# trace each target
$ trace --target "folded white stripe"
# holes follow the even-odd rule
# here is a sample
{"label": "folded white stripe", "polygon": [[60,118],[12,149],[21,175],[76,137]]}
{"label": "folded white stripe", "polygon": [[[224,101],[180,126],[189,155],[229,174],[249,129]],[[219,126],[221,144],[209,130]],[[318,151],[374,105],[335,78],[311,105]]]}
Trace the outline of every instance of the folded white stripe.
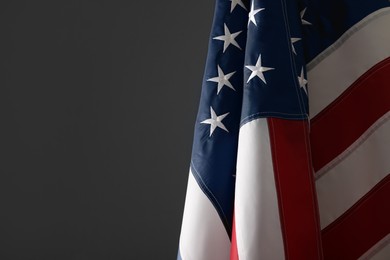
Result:
{"label": "folded white stripe", "polygon": [[326,50],[326,54],[320,54],[318,60],[318,65],[315,59],[313,66],[308,65],[309,99],[310,115],[312,119],[315,116],[331,103],[362,75],[369,69],[376,64],[390,56],[390,35],[389,31],[390,19],[390,8],[383,8],[368,16],[359,23],[346,32],[341,38],[342,40],[337,42]]}
{"label": "folded white stripe", "polygon": [[284,259],[284,249],[278,207],[277,195],[274,177],[269,133],[267,119],[262,118],[250,122],[241,127],[239,137],[236,180],[235,210],[236,232],[238,256],[240,260],[267,259],[274,259],[272,260]]}
{"label": "folded white stripe", "polygon": [[210,201],[200,188],[190,170],[189,177],[181,231],[179,245],[179,249],[181,254],[182,260],[230,260],[230,240],[223,224],[217,212]]}
{"label": "folded white stripe", "polygon": [[[364,134],[354,143],[361,143],[349,154],[340,162],[323,175],[316,181],[317,195],[318,199],[321,223],[321,228],[324,228],[339,217],[384,178],[390,173],[390,161],[388,156],[390,155],[390,120],[387,120],[368,136]],[[384,118],[388,117],[385,114]],[[364,140],[363,143],[360,139]]]}

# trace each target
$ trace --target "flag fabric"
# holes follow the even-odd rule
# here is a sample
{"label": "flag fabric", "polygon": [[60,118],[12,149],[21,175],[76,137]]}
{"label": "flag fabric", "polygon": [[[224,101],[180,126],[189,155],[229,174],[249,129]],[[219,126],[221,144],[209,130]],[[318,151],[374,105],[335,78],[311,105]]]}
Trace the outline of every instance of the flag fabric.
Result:
{"label": "flag fabric", "polygon": [[390,1],[384,0],[216,0],[215,10],[198,114],[196,121],[189,177],[179,244],[178,260],[186,260],[331,259],[390,259],[390,25]]}

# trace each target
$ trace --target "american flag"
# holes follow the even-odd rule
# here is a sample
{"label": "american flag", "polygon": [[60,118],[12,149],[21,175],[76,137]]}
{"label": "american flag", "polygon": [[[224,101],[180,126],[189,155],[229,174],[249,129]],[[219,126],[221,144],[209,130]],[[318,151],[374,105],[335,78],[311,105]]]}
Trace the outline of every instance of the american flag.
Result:
{"label": "american flag", "polygon": [[292,259],[302,260],[331,259],[390,259],[390,1],[384,0],[216,0],[215,10],[198,114],[195,126],[194,140],[178,254],[178,260],[229,260]]}

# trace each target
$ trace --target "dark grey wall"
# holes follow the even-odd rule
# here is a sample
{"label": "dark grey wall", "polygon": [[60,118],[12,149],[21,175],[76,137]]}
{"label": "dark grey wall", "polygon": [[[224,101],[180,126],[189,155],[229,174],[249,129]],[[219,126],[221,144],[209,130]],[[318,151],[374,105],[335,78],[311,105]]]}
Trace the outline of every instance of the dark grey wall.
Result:
{"label": "dark grey wall", "polygon": [[153,1],[53,0],[19,1],[1,0],[0,5],[0,260],[17,259],[73,259],[175,259],[177,250],[187,180],[194,123],[196,115],[212,17],[214,2],[208,0],[186,1]]}

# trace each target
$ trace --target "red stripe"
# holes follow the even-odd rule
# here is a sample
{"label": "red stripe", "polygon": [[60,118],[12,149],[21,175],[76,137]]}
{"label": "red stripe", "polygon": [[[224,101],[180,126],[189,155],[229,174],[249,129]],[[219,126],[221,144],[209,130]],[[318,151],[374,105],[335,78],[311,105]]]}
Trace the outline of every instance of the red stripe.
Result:
{"label": "red stripe", "polygon": [[307,121],[302,121],[288,120],[273,118],[268,118],[272,154],[276,185],[278,196],[279,208],[286,259],[295,260],[313,260],[322,259],[321,242],[317,202],[315,193],[313,175],[309,150],[308,133],[308,125]]}
{"label": "red stripe", "polygon": [[233,215],[233,223],[232,236],[231,245],[230,260],[239,260],[237,247],[236,232],[235,222],[235,218]]}
{"label": "red stripe", "polygon": [[390,175],[388,175],[350,209],[334,222],[322,231],[323,246],[325,259],[333,260],[334,259],[341,259],[345,260],[352,259],[356,259],[362,255],[383,238],[390,233],[390,205],[389,201],[390,195]]}
{"label": "red stripe", "polygon": [[314,118],[311,121],[311,144],[313,156],[313,164],[315,172],[319,170],[328,163],[344,151],[354,142],[377,120],[390,110],[390,91],[389,87],[390,75],[390,58],[387,58],[372,68],[363,75],[330,105]]}

